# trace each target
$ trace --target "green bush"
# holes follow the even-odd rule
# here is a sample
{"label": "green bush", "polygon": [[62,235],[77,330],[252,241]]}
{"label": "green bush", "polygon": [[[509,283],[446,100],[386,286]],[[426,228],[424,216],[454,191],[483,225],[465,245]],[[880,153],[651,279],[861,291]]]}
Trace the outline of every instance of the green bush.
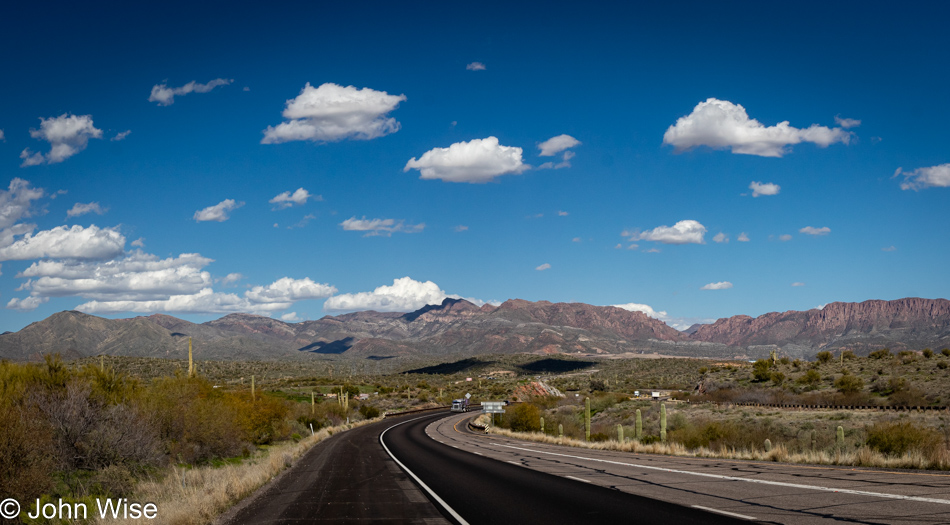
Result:
{"label": "green bush", "polygon": [[370,405],[364,404],[359,407],[359,412],[364,418],[368,419],[377,418],[380,414],[379,409]]}
{"label": "green bush", "polygon": [[752,376],[755,381],[760,382],[771,380],[771,373],[770,369],[772,365],[771,361],[766,359],[759,359],[753,365],[753,369]]}
{"label": "green bush", "polygon": [[942,355],[949,357],[950,357],[950,348],[943,348],[941,351]]}
{"label": "green bush", "polygon": [[796,379],[799,384],[816,385],[821,379],[820,373],[812,369],[810,369]]}
{"label": "green bush", "polygon": [[513,431],[528,432],[540,430],[540,423],[541,411],[537,407],[530,403],[520,403],[509,407],[504,416],[504,425]]}
{"label": "green bush", "polygon": [[853,394],[862,391],[864,387],[864,382],[860,377],[849,374],[844,374],[834,382],[835,389],[836,387],[839,392],[846,394]]}
{"label": "green bush", "polygon": [[867,429],[867,438],[866,443],[869,447],[887,455],[900,456],[912,450],[920,451],[928,455],[942,445],[942,436],[935,430],[917,427],[907,420],[902,422],[878,423],[871,426]]}
{"label": "green bush", "polygon": [[824,364],[828,363],[833,357],[832,353],[828,351],[821,351],[816,354],[816,358],[819,363]]}
{"label": "green bush", "polygon": [[869,353],[868,358],[877,359],[890,358],[892,355],[888,348],[878,350]]}
{"label": "green bush", "polygon": [[925,358],[929,359],[933,357],[934,356],[934,352],[929,348],[925,348],[922,353]]}

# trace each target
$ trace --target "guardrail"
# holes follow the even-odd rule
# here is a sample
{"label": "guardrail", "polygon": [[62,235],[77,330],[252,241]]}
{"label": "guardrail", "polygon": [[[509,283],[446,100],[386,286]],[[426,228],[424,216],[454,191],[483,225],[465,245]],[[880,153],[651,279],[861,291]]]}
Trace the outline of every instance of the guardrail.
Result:
{"label": "guardrail", "polygon": [[398,412],[386,412],[383,416],[384,418],[416,413],[430,411],[435,410],[439,410],[451,408],[451,405],[442,405],[440,406],[410,410]]}
{"label": "guardrail", "polygon": [[895,411],[946,411],[950,412],[950,406],[901,406],[879,405],[820,405],[798,404],[779,404],[744,402],[721,402],[709,401],[693,402],[687,401],[691,404],[713,404],[719,406],[727,405],[749,407],[777,408],[792,409],[813,409],[848,410],[872,410]]}

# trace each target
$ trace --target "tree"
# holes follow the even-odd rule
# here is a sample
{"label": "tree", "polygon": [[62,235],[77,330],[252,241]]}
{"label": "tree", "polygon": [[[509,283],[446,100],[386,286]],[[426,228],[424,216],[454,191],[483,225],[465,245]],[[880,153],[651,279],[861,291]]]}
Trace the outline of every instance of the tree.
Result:
{"label": "tree", "polygon": [[819,363],[824,364],[828,363],[833,357],[831,352],[827,351],[822,351],[817,354],[816,357]]}
{"label": "tree", "polygon": [[771,379],[771,373],[770,369],[772,364],[770,360],[766,359],[756,360],[753,366],[753,379],[758,382],[767,381]]}
{"label": "tree", "polygon": [[844,374],[834,382],[835,389],[844,394],[852,394],[857,393],[863,390],[864,384],[863,380],[857,376],[849,374]]}

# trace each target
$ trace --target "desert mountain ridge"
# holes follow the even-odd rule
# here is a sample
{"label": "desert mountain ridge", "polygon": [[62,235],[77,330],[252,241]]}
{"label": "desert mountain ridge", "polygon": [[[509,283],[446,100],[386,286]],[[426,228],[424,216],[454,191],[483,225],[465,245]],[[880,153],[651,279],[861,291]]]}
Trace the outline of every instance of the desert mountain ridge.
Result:
{"label": "desert mountain ridge", "polygon": [[784,356],[809,358],[822,350],[852,349],[861,355],[882,347],[917,350],[950,346],[950,301],[942,299],[907,298],[889,301],[871,300],[858,303],[833,302],[820,309],[768,313],[754,318],[740,314],[680,331],[642,313],[609,306],[512,299],[497,306],[485,305],[480,307],[462,299],[451,299],[407,313],[362,311],[295,323],[247,313],[235,313],[204,323],[194,323],[161,313],[124,319],[108,319],[73,311],[62,311],[17,331],[0,334],[0,359],[32,360],[48,353],[59,353],[69,359],[103,354],[148,357],[182,358],[187,352],[187,338],[191,338],[202,359],[276,359],[312,357],[316,355],[377,359],[404,356],[468,356],[491,353],[582,354],[655,354],[719,358],[752,358],[764,356],[773,350]]}

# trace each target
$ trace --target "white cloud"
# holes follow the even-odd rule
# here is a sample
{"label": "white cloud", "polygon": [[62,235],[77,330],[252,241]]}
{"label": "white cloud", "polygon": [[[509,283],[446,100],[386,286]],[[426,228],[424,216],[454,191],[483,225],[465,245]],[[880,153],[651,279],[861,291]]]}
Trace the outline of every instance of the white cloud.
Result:
{"label": "white cloud", "polygon": [[466,69],[470,71],[479,71],[486,70],[486,67],[483,63],[479,62],[473,62],[468,64],[467,63]]}
{"label": "white cloud", "polygon": [[131,132],[131,130],[125,130],[127,131],[118,132],[115,136],[110,139],[112,141],[121,141],[127,138]]}
{"label": "white cloud", "polygon": [[720,290],[729,289],[733,287],[733,283],[726,281],[711,283],[705,285],[700,288],[702,290]]}
{"label": "white cloud", "polygon": [[318,201],[322,200],[322,196],[313,196],[308,191],[301,187],[292,193],[290,191],[286,191],[269,200],[268,202],[275,205],[275,209],[283,209],[291,207],[295,205],[299,206],[305,204],[308,199],[312,199]]}
{"label": "white cloud", "polygon": [[32,297],[32,296],[21,299],[15,297],[7,303],[6,308],[9,309],[24,311],[32,311],[42,304],[48,301],[48,298]]}
{"label": "white cloud", "polygon": [[406,100],[406,95],[390,95],[384,91],[378,91],[368,88],[358,89],[353,86],[344,87],[333,83],[325,83],[316,88],[307,83],[296,98],[286,101],[286,106],[282,114],[287,121],[265,129],[261,144],[271,144],[307,140],[319,142],[332,142],[346,139],[369,140],[393,133],[400,129],[400,123],[387,115],[398,107],[399,103]]}
{"label": "white cloud", "polygon": [[905,180],[900,184],[901,189],[919,191],[917,190],[933,187],[950,187],[950,163],[929,167],[923,167],[907,172],[903,172],[902,168],[898,168],[894,175],[895,177],[903,173]]}
{"label": "white cloud", "polygon": [[[330,311],[363,310],[390,311],[401,312],[413,311],[429,304],[441,304],[444,299],[448,297],[459,298],[447,294],[437,285],[431,281],[422,282],[413,280],[409,276],[393,280],[393,286],[379,286],[371,292],[363,292],[352,294],[343,294],[330,297],[324,304],[324,309]],[[467,299],[472,302],[484,304],[480,301]]]}
{"label": "white cloud", "polygon": [[145,246],[145,242],[144,244],[145,238],[141,237],[129,243],[134,247],[138,247],[141,248]]}
{"label": "white cloud", "polygon": [[750,238],[749,237],[745,232],[741,232],[739,236],[737,237],[737,241],[742,242],[750,242]]}
{"label": "white cloud", "polygon": [[839,116],[835,116],[835,122],[841,127],[847,129],[860,126],[862,121],[858,119],[842,118]]}
{"label": "white cloud", "polygon": [[[41,189],[32,187],[29,181],[13,177],[6,191],[0,190],[0,230],[6,230],[23,218],[28,218],[32,216],[31,211],[32,201],[42,198],[45,192]],[[4,236],[0,235],[0,240]]]}
{"label": "white cloud", "polygon": [[736,154],[746,154],[770,157],[782,157],[788,150],[788,146],[804,142],[814,143],[820,147],[826,147],[836,142],[849,143],[852,134],[840,128],[830,128],[814,124],[807,128],[801,129],[790,126],[787,120],[769,128],[754,119],[750,119],[743,106],[727,101],[710,98],[695,107],[691,114],[680,118],[665,132],[663,143],[674,146],[677,151],[688,150],[702,145],[715,149],[729,149]]}
{"label": "white cloud", "polygon": [[805,283],[801,282],[794,282],[790,285],[793,287],[804,287],[805,285]]}
{"label": "white cloud", "polygon": [[582,239],[579,237],[574,237],[572,240],[572,242],[578,243],[582,242]]}
{"label": "white cloud", "polygon": [[425,227],[425,223],[414,224],[405,224],[405,220],[385,219],[366,219],[365,216],[361,219],[356,219],[355,216],[340,223],[345,231],[361,231],[368,232],[363,236],[385,236],[389,237],[393,232],[416,233],[423,231]]}
{"label": "white cloud", "polygon": [[226,199],[218,204],[196,211],[193,217],[195,221],[199,222],[210,221],[222,222],[228,220],[230,217],[229,213],[234,210],[239,208],[245,204],[242,202],[237,202],[232,199]]}
{"label": "white cloud", "polygon": [[0,141],[5,141],[5,137],[4,132],[1,128],[0,130]]}
{"label": "white cloud", "polygon": [[245,292],[246,298],[253,303],[258,304],[286,303],[309,299],[320,299],[329,297],[337,292],[336,288],[327,284],[316,283],[309,278],[295,279],[284,277],[267,286],[256,286]]}
{"label": "white cloud", "polygon": [[810,226],[799,229],[800,233],[806,234],[814,236],[819,236],[828,235],[831,231],[830,227],[825,227],[817,228]]}
{"label": "white cloud", "polygon": [[96,299],[141,301],[162,298],[172,295],[195,293],[211,284],[211,275],[201,269],[213,261],[198,254],[182,254],[174,258],[160,259],[156,256],[137,250],[122,258],[98,263],[69,260],[37,261],[16,276],[29,279],[22,287],[36,296],[79,296]]}
{"label": "white cloud", "polygon": [[667,318],[667,311],[655,311],[650,305],[635,303],[627,303],[625,304],[620,304],[610,305],[612,306],[629,311],[638,311],[643,313],[652,318],[659,319],[663,319]]}
{"label": "white cloud", "polygon": [[298,322],[304,320],[298,316],[296,312],[290,312],[280,316],[281,320],[288,322]]}
{"label": "white cloud", "polygon": [[568,212],[564,211],[558,211],[558,216],[568,216],[569,214]]}
{"label": "white cloud", "polygon": [[91,202],[89,203],[75,203],[71,209],[67,211],[67,217],[74,217],[84,215],[90,213],[94,213],[98,215],[103,215],[109,208],[102,208],[98,202]]}
{"label": "white cloud", "polygon": [[27,232],[21,239],[0,248],[0,261],[11,260],[24,260],[46,258],[110,259],[123,253],[126,238],[115,228],[99,228],[93,224],[86,229],[78,224],[71,227],[61,226],[33,234]]}
{"label": "white cloud", "polygon": [[539,271],[543,271],[551,268],[551,266],[549,263],[545,263],[536,267],[535,270]]}
{"label": "white cloud", "polygon": [[500,145],[497,137],[491,136],[484,139],[475,139],[471,141],[454,143],[447,148],[435,148],[423,154],[418,160],[414,157],[407,162],[404,172],[414,169],[420,170],[420,179],[440,179],[447,182],[483,183],[491,181],[496,177],[508,174],[519,174],[531,167],[522,162],[522,148],[505,146]]}
{"label": "white cloud", "polygon": [[705,244],[704,237],[707,230],[702,224],[694,220],[683,220],[676,223],[672,226],[660,226],[656,228],[639,233],[635,232],[628,232],[632,241],[641,240],[646,240],[664,243],[665,244],[685,244],[689,243],[700,244]]}
{"label": "white cloud", "polygon": [[28,147],[21,152],[20,157],[23,161],[21,168],[46,163],[53,164],[61,162],[85,149],[90,138],[101,138],[103,133],[100,129],[95,128],[91,115],[71,115],[63,113],[63,115],[46,119],[40,118],[41,124],[40,129],[30,129],[30,135],[35,139],[44,140],[50,143],[51,147],[50,151],[46,154],[31,152]]}
{"label": "white cloud", "polygon": [[468,230],[469,228],[468,226],[462,225],[457,225],[454,229],[455,232],[463,232]]}
{"label": "white cloud", "polygon": [[881,249],[883,250],[881,251],[890,252],[896,251],[896,247],[892,245]]}
{"label": "white cloud", "polygon": [[174,96],[183,96],[193,92],[198,93],[206,93],[217,87],[231,84],[234,79],[228,79],[218,78],[203,84],[192,81],[178,88],[169,88],[166,83],[153,86],[148,102],[156,102],[161,106],[168,106],[174,103]]}
{"label": "white cloud", "polygon": [[562,134],[551,138],[539,144],[538,147],[541,150],[539,154],[541,156],[553,156],[562,151],[572,148],[581,144],[582,143],[570,135]]}
{"label": "white cloud", "polygon": [[783,234],[779,236],[779,240],[783,242],[786,242],[791,240],[792,239],[792,235],[788,234]]}
{"label": "white cloud", "polygon": [[[639,248],[639,245],[637,244],[631,244],[626,248],[629,250],[635,250]],[[618,246],[620,246],[619,243]],[[656,251],[659,252],[659,250]]]}
{"label": "white cloud", "polygon": [[728,243],[730,239],[729,239],[728,235],[721,232],[720,232],[713,237],[713,241],[717,243]]}
{"label": "white cloud", "polygon": [[562,161],[557,163],[551,162],[546,162],[538,166],[537,169],[560,169],[567,168],[571,167],[570,159],[575,156],[574,152],[569,151],[565,151],[562,157]]}
{"label": "white cloud", "polygon": [[753,190],[753,197],[777,195],[780,191],[780,186],[773,183],[752,182],[749,186],[749,189]]}
{"label": "white cloud", "polygon": [[224,277],[217,280],[219,282],[226,285],[235,283],[245,278],[245,276],[239,273],[229,273]]}

